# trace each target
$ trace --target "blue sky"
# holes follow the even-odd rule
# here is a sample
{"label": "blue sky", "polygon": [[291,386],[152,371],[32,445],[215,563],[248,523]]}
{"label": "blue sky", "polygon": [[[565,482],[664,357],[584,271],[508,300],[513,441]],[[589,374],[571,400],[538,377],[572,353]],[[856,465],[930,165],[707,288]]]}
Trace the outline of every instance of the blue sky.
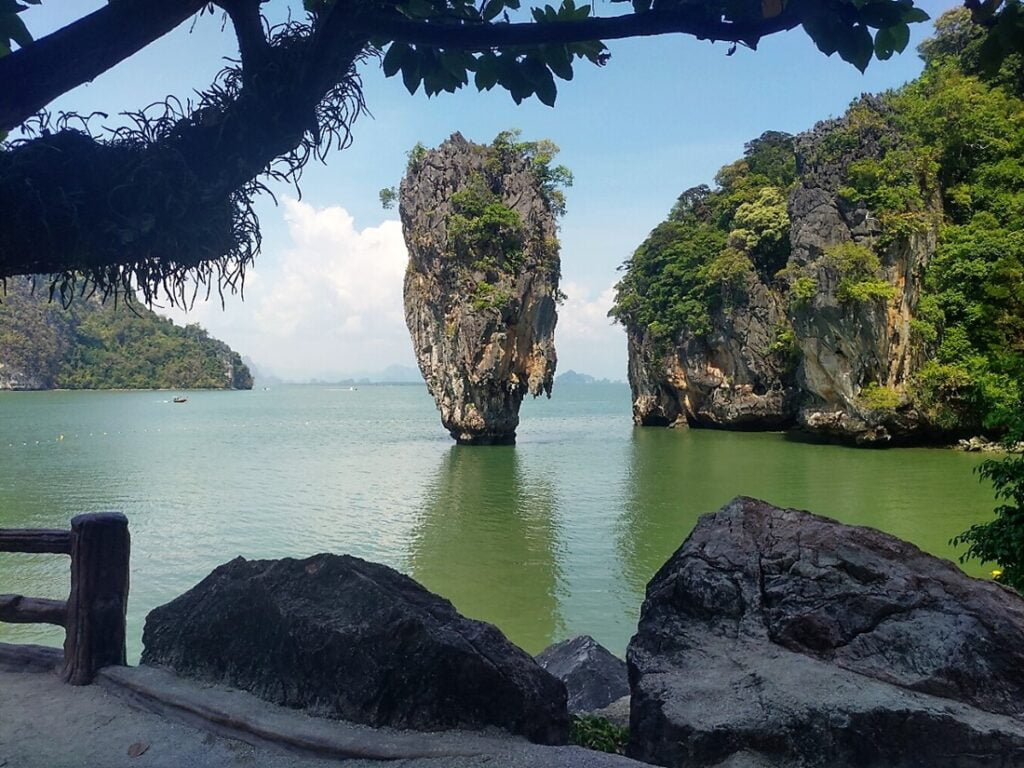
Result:
{"label": "blue sky", "polygon": [[[727,58],[727,47],[677,36],[610,43],[612,59],[604,69],[580,62],[573,82],[559,82],[559,98],[553,110],[533,100],[517,107],[506,93],[469,90],[428,99],[420,93],[410,96],[398,78],[386,79],[373,61],[361,69],[369,112],[353,126],[354,145],[305,171],[300,202],[291,188],[274,188],[281,205],[260,201],[265,246],[246,288],[246,301],[230,297],[223,311],[218,301],[172,317],[200,322],[267,371],[285,378],[333,378],[381,370],[390,364],[415,364],[401,314],[401,277],[405,261],[396,212],[381,210],[377,192],[400,181],[408,149],[418,141],[432,147],[457,130],[472,140],[489,141],[501,130],[520,127],[525,138],[551,138],[563,149],[560,158],[576,175],[561,228],[563,285],[570,298],[562,310],[556,337],[560,370],[575,369],[614,379],[626,378],[625,335],[605,318],[618,267],[666,213],[679,193],[694,184],[709,183],[718,168],[740,156],[744,143],[768,130],[798,132],[839,113],[858,95],[898,86],[919,74],[921,64],[913,49],[930,29],[920,24],[906,53],[887,62],[873,62],[865,75],[836,58],[825,58],[800,30],[767,39],[756,52],[743,49]],[[102,111],[115,114],[205,86],[236,48],[219,12],[186,24],[123,64],[50,105],[52,110]],[[45,1],[22,17],[37,37],[104,3]],[[920,4],[934,16],[957,4],[955,0],[925,0]],[[285,17],[289,3],[273,0],[265,7],[274,19]],[[597,11],[606,16],[621,7],[600,3]]]}

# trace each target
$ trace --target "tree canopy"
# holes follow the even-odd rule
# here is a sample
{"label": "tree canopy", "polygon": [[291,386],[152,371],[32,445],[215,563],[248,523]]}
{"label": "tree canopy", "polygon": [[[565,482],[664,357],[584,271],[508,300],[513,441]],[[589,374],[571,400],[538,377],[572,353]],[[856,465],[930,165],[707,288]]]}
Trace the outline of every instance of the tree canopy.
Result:
{"label": "tree canopy", "polygon": [[[825,55],[836,54],[862,70],[875,58],[884,60],[908,46],[911,25],[929,19],[916,0],[624,0],[624,12],[597,17],[592,6],[565,0],[557,7],[522,9],[518,0],[304,0],[305,18],[269,29],[260,12],[266,0],[118,0],[43,38],[31,39],[31,6],[45,0],[0,0],[0,132],[21,128],[21,136],[8,141],[0,155],[0,278],[47,273],[64,298],[86,288],[109,293],[140,291],[150,301],[162,290],[174,301],[189,303],[188,285],[237,289],[261,244],[252,202],[268,178],[296,182],[307,161],[349,144],[351,123],[364,109],[358,66],[378,60],[388,76],[401,76],[409,92],[431,95],[472,85],[481,90],[504,88],[517,103],[534,96],[547,105],[555,103],[558,79],[569,81],[581,60],[602,66],[609,58],[605,40],[676,33],[755,48],[764,37],[801,27]],[[42,110],[61,94],[96,77],[198,13],[218,11],[224,11],[234,32],[240,57],[189,107],[170,97],[165,104],[130,114],[130,124],[111,133],[93,135],[88,120],[68,114],[52,119]],[[1023,23],[1019,0],[964,0],[975,22],[988,26],[993,43],[979,53],[979,67],[1008,47],[1019,47]]]}

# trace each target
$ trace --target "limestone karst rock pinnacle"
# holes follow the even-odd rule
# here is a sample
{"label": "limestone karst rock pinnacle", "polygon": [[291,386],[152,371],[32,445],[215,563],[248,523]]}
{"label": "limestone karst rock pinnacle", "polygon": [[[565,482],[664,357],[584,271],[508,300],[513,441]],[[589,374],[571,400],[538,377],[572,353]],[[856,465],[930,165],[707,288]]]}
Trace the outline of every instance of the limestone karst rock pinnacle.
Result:
{"label": "limestone karst rock pinnacle", "polygon": [[512,133],[501,134],[492,145],[474,144],[457,132],[435,149],[414,148],[399,193],[400,214],[410,258],[404,284],[405,316],[421,371],[441,414],[442,423],[459,444],[507,444],[514,443],[523,396],[550,394],[556,365],[554,341],[560,270],[556,218],[563,204],[547,163],[556,148],[546,142],[519,144]]}

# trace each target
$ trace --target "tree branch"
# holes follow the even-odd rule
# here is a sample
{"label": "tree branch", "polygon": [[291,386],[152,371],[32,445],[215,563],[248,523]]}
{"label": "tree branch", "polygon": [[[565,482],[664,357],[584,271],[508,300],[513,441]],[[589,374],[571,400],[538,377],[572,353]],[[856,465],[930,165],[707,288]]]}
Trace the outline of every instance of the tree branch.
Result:
{"label": "tree branch", "polygon": [[15,128],[58,96],[98,76],[159,38],[202,9],[208,0],[118,0],[39,40],[0,59],[0,131]]}
{"label": "tree branch", "polygon": [[230,18],[236,34],[244,76],[248,76],[261,65],[269,49],[269,44],[264,33],[263,22],[260,11],[260,5],[263,0],[219,0],[217,4],[224,9]]}
{"label": "tree branch", "polygon": [[450,49],[483,50],[499,47],[571,43],[680,33],[712,41],[730,41],[755,46],[762,37],[795,28],[801,22],[796,16],[787,12],[756,23],[734,23],[708,20],[685,10],[653,10],[647,12],[608,17],[595,17],[577,21],[468,24],[457,24],[415,21],[396,15],[375,15],[352,18],[347,28],[350,33],[361,33],[371,37],[383,37],[399,42]]}

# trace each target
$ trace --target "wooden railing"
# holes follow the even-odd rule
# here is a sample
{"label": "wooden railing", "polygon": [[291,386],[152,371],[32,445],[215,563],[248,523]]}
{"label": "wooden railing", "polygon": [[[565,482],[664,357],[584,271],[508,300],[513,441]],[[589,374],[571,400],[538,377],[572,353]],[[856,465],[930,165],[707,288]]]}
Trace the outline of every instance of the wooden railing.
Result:
{"label": "wooden railing", "polygon": [[126,517],[120,513],[81,514],[72,519],[71,530],[0,529],[0,552],[45,553],[71,555],[71,592],[67,601],[0,594],[0,621],[15,623],[45,623],[65,627],[63,680],[73,685],[85,685],[92,682],[97,671],[104,666],[126,664],[126,612],[129,588],[130,538]]}

